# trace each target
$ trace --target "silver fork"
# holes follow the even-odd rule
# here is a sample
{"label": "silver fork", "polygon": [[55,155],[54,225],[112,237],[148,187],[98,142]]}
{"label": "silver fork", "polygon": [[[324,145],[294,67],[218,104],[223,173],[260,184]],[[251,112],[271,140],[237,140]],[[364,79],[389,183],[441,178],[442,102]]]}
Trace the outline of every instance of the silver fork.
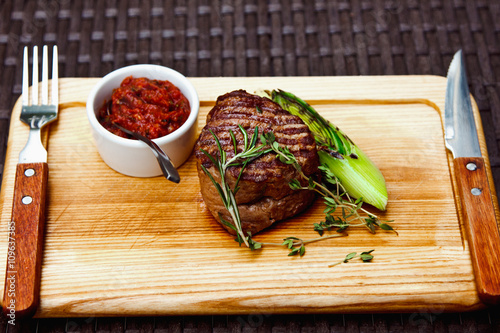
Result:
{"label": "silver fork", "polygon": [[52,97],[50,105],[48,99],[49,95],[48,88],[48,49],[46,45],[43,47],[42,70],[42,94],[41,92],[42,103],[39,105],[38,96],[39,91],[38,74],[38,47],[34,45],[33,52],[33,72],[32,81],[33,85],[31,94],[32,104],[29,105],[28,52],[28,48],[24,47],[23,70],[22,95],[22,109],[20,117],[21,121],[30,126],[30,132],[27,144],[21,152],[19,158],[19,163],[36,162],[47,162],[47,152],[41,142],[41,138],[40,131],[42,127],[57,118],[58,108],[58,61],[57,46],[53,47],[52,95]]}
{"label": "silver fork", "polygon": [[39,303],[40,282],[45,216],[45,201],[48,175],[47,152],[41,141],[41,128],[57,118],[58,108],[58,63],[57,46],[53,47],[52,82],[52,97],[49,103],[48,54],[48,46],[43,46],[41,96],[41,103],[39,103],[38,60],[38,48],[36,45],[33,49],[33,66],[31,100],[31,106],[29,100],[28,48],[24,47],[23,66],[22,99],[21,120],[30,126],[29,137],[26,145],[20,153],[16,170],[12,211],[12,218],[9,224],[9,254],[7,260],[6,276],[3,303],[3,308],[7,315],[14,313],[16,318],[33,315],[36,311]]}

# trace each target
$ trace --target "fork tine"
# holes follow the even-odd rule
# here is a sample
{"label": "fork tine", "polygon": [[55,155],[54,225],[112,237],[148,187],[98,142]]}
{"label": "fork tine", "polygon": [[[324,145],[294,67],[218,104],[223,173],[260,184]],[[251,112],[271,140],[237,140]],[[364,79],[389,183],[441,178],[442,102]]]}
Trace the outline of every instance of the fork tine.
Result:
{"label": "fork tine", "polygon": [[29,68],[28,59],[28,47],[24,47],[23,63],[22,84],[22,105],[28,106],[29,102],[29,71],[28,66]]}
{"label": "fork tine", "polygon": [[38,82],[39,78],[38,73],[38,47],[34,45],[33,50],[33,58],[32,63],[33,61],[32,70],[32,105],[38,105]]}
{"label": "fork tine", "polygon": [[43,45],[42,60],[42,93],[41,97],[42,101],[42,105],[48,105],[48,49],[47,45]]}
{"label": "fork tine", "polygon": [[53,50],[52,79],[52,99],[51,104],[57,106],[58,104],[58,49],[56,45],[53,46]]}

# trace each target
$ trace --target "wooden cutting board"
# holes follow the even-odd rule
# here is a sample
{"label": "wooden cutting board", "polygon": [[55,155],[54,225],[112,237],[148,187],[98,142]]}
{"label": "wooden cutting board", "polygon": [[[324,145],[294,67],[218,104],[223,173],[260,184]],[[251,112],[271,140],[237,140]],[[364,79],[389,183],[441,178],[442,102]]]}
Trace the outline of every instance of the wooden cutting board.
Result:
{"label": "wooden cutting board", "polygon": [[[433,76],[378,77],[191,78],[201,98],[200,129],[205,123],[205,117],[218,95],[237,89],[255,90],[279,88],[293,92],[309,102],[322,114],[345,131],[380,168],[386,179],[389,196],[387,211],[383,213],[372,210],[383,219],[391,220],[398,233],[382,232],[372,235],[365,229],[352,229],[346,237],[310,244],[304,257],[288,257],[286,248],[268,247],[254,252],[239,246],[214,220],[202,200],[193,156],[179,169],[182,180],[178,185],[161,178],[132,178],[116,173],[103,163],[94,146],[85,114],[85,102],[90,89],[99,79],[64,78],[60,80],[60,117],[44,134],[48,150],[49,176],[46,233],[38,317],[87,316],[310,313],[388,312],[413,311],[439,313],[445,311],[464,311],[482,308],[476,292],[468,246],[463,234],[451,158],[444,145],[442,119],[446,78]],[[1,195],[0,263],[6,262],[7,224],[10,220],[15,167],[19,152],[27,140],[28,128],[19,121],[20,103],[13,110]],[[257,241],[278,242],[289,235],[307,239],[317,237],[311,225],[322,220],[324,206],[319,199],[307,212],[283,222],[255,237]],[[350,252],[373,250],[375,258],[367,264],[357,260],[332,267],[327,265],[343,259]],[[473,103],[483,156],[488,157],[477,106]],[[5,275],[5,264],[0,264],[0,277]],[[486,158],[488,175],[493,185],[489,162]],[[498,203],[495,195],[496,213],[498,217]]]}

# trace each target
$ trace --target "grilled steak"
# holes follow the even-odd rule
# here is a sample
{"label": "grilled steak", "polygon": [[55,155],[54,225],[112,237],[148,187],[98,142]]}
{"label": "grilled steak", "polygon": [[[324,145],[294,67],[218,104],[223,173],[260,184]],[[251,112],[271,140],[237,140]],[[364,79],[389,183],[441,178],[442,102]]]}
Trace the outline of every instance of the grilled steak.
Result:
{"label": "grilled steak", "polygon": [[[219,183],[221,178],[210,160],[201,150],[205,150],[213,156],[220,157],[216,143],[211,131],[219,138],[220,143],[228,158],[234,157],[234,146],[230,136],[230,129],[235,135],[239,152],[243,150],[243,136],[238,126],[241,125],[251,138],[257,126],[259,133],[273,132],[280,146],[287,147],[295,156],[305,175],[310,176],[317,173],[319,163],[314,139],[308,128],[299,117],[291,115],[269,99],[250,94],[242,90],[238,90],[220,96],[207,116],[207,124],[202,130],[195,147],[195,153],[198,163],[198,171],[203,199],[216,220],[220,222],[219,213],[227,221],[232,221],[209,177],[204,173],[200,166],[205,166]],[[299,174],[294,168],[279,161],[272,152],[251,161],[244,170],[239,183],[240,188],[236,195],[243,231],[254,234],[269,226],[275,222],[297,214],[309,206],[314,201],[314,192],[306,190],[292,190],[289,186],[290,179],[300,179]],[[240,172],[241,167],[230,167],[226,175],[226,179],[232,188]],[[223,225],[230,232],[234,234],[233,230]]]}

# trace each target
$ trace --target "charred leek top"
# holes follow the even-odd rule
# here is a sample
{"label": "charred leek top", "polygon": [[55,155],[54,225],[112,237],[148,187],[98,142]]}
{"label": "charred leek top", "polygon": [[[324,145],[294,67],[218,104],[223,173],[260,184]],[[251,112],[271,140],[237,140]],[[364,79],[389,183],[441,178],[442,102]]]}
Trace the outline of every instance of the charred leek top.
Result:
{"label": "charred leek top", "polygon": [[291,93],[280,90],[274,90],[268,93],[273,101],[277,102],[283,109],[301,118],[308,126],[314,136],[319,148],[318,152],[321,164],[332,172],[339,180],[349,195],[359,199],[381,210],[385,210],[388,198],[385,180],[382,174],[378,168],[358,146],[345,134],[337,127],[321,116],[316,110],[303,100]]}

